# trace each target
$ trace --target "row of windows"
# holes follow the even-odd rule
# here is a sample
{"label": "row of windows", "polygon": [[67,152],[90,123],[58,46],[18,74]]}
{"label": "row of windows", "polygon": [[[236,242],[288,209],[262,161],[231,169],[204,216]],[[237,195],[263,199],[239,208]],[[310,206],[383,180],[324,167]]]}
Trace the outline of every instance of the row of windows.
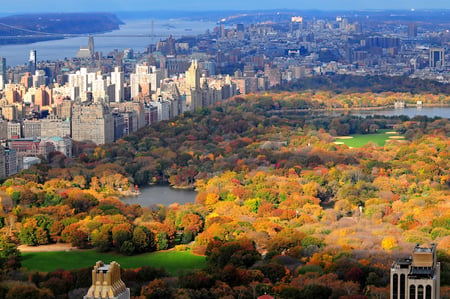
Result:
{"label": "row of windows", "polygon": [[[416,287],[415,285],[411,285],[409,291],[409,299],[432,299],[432,287],[428,284],[424,289],[424,285],[419,285],[417,288],[417,298],[416,297]],[[400,289],[399,291],[398,284],[398,274],[394,274],[393,277],[393,299],[406,299],[405,286],[406,286],[405,281],[406,276],[403,274],[400,275]]]}

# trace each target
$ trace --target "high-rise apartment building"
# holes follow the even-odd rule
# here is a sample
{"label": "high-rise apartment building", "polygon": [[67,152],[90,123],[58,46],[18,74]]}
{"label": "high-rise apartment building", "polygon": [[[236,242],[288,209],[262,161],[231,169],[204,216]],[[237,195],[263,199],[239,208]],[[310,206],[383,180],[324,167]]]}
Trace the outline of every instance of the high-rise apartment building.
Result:
{"label": "high-rise apartment building", "polygon": [[97,74],[95,79],[91,81],[92,90],[92,94],[94,101],[103,100],[107,99],[107,89],[108,83],[107,85],[107,80],[103,75],[99,74]]}
{"label": "high-rise apartment building", "polygon": [[64,99],[63,101],[59,103],[56,107],[56,116],[57,116],[62,119],[70,119],[72,116],[72,109],[73,101],[72,101],[69,99]]}
{"label": "high-rise apartment building", "polygon": [[114,141],[114,122],[109,105],[101,101],[91,103],[86,103],[76,102],[73,107],[72,114],[72,138],[76,141],[89,141],[98,145],[108,143]]}
{"label": "high-rise apartment building", "polygon": [[17,173],[18,171],[18,158],[17,151],[13,149],[6,149],[4,150],[5,156],[4,155],[5,169],[5,176],[8,177]]}
{"label": "high-rise apartment building", "polygon": [[159,87],[160,83],[163,79],[163,75],[160,69],[156,69],[156,67],[151,67],[147,65],[140,65],[136,65],[136,69],[135,73],[130,75],[131,98],[136,99],[149,98],[153,92],[155,92]]}
{"label": "high-rise apartment building", "polygon": [[124,81],[125,83],[124,74],[120,69],[120,67],[115,67],[115,71],[111,73],[111,84],[114,84],[114,94],[115,102],[120,102],[124,101]]}
{"label": "high-rise apartment building", "polygon": [[70,117],[60,118],[54,115],[50,115],[46,118],[40,120],[41,126],[41,132],[40,136],[43,137],[55,137],[53,136],[64,137],[71,136],[71,124]]}
{"label": "high-rise apartment building", "polygon": [[5,153],[5,149],[1,144],[0,146],[0,180],[4,180],[6,177],[6,166],[5,157],[6,159]]}
{"label": "high-rise apartment building", "polygon": [[431,247],[422,247],[417,244],[413,250],[412,257],[395,261],[391,267],[390,280],[390,299],[440,299],[440,264],[437,260],[436,244],[431,244]]}
{"label": "high-rise apartment building", "polygon": [[429,66],[432,68],[443,68],[445,65],[445,53],[443,48],[430,48],[429,53]]}

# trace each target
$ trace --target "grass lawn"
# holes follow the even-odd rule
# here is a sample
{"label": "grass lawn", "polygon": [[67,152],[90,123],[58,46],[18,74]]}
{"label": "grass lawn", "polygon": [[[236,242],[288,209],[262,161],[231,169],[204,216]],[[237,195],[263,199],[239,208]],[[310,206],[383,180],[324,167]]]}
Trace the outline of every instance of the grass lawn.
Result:
{"label": "grass lawn", "polygon": [[336,138],[336,142],[345,144],[349,146],[349,147],[353,147],[356,148],[361,147],[370,142],[372,142],[380,146],[384,146],[387,140],[392,139],[392,136],[396,136],[391,134],[387,134],[388,130],[380,130],[379,133],[373,134],[358,134],[352,135],[350,136],[354,138]]}
{"label": "grass lawn", "polygon": [[138,268],[145,265],[158,268],[163,267],[169,272],[174,275],[181,271],[203,268],[206,266],[206,257],[194,255],[188,252],[169,251],[157,252],[132,256],[125,256],[108,253],[100,253],[94,250],[84,250],[82,251],[67,251],[51,252],[36,252],[22,253],[22,267],[32,270],[44,272],[50,272],[59,269],[76,269],[94,266],[98,260],[108,263],[115,261],[121,265],[121,268]]}

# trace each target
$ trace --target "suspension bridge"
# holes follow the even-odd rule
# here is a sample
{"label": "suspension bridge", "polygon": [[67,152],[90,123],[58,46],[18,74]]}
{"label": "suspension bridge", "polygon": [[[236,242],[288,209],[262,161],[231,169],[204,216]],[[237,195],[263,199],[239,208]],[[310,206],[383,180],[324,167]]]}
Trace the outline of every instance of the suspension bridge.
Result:
{"label": "suspension bridge", "polygon": [[119,33],[115,34],[113,32],[93,33],[84,33],[76,34],[70,33],[66,34],[62,33],[55,33],[47,32],[39,30],[33,30],[7,24],[0,22],[0,40],[5,39],[5,40],[9,39],[13,40],[20,39],[60,39],[80,37],[86,37],[90,36],[94,37],[111,38],[131,37],[134,38],[167,38],[170,34],[174,37],[181,37],[183,34],[175,34],[171,33],[165,34],[154,34],[153,23],[152,24],[151,33],[145,34],[123,34]]}

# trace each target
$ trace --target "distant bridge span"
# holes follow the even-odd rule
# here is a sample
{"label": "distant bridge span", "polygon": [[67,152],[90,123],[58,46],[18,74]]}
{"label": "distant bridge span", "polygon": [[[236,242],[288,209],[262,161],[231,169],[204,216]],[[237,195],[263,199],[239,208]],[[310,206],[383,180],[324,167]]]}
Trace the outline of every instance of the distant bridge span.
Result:
{"label": "distant bridge span", "polygon": [[8,35],[0,35],[0,39],[6,39],[29,38],[37,38],[48,37],[61,39],[66,38],[82,37],[86,37],[93,36],[91,37],[112,38],[126,37],[147,38],[163,38],[167,37],[171,35],[175,37],[180,37],[184,35],[180,34],[142,34],[114,34],[96,33],[90,34],[86,33],[80,34],[69,34],[53,33],[41,31],[32,30],[18,27],[0,22],[0,28],[3,27],[7,28],[8,32]]}
{"label": "distant bridge span", "polygon": [[112,35],[106,34],[61,34],[43,35],[39,35],[15,35],[1,36],[0,34],[0,39],[6,39],[29,38],[67,38],[82,37],[86,37],[93,36],[91,37],[110,38],[128,37],[145,38],[164,38],[170,35],[174,37],[181,37],[184,35],[178,34],[167,34],[165,35],[161,34],[157,35],[143,34],[117,34]]}

